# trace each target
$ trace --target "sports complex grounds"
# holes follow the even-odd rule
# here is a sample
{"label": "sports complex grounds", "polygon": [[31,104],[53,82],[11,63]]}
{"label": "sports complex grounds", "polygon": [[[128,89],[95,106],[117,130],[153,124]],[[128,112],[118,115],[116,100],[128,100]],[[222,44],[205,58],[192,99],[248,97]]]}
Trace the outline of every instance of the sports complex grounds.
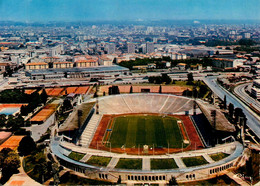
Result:
{"label": "sports complex grounds", "polygon": [[[185,182],[204,180],[224,174],[231,169],[235,168],[239,161],[243,151],[243,147],[239,142],[230,141],[221,145],[211,145],[207,142],[212,131],[207,128],[200,127],[205,125],[205,116],[198,106],[196,106],[196,100],[189,98],[167,94],[137,93],[139,94],[127,94],[107,96],[101,97],[97,99],[92,99],[81,105],[91,105],[91,108],[86,115],[86,119],[73,138],[68,137],[62,133],[61,126],[56,128],[56,136],[51,143],[51,149],[57,158],[64,167],[74,170],[84,177],[103,180],[111,182],[117,182],[119,178],[125,183],[130,184],[136,184],[145,182],[153,184],[166,184],[174,176],[179,183]],[[76,117],[74,114],[72,119]]]}

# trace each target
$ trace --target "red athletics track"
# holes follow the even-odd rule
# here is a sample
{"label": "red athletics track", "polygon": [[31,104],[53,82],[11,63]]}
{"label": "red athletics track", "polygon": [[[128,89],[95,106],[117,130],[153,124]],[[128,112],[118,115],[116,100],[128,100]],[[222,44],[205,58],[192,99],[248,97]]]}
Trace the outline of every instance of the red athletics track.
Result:
{"label": "red athletics track", "polygon": [[[190,116],[180,115],[170,115],[183,121],[184,126],[190,141],[190,145],[188,147],[184,148],[183,151],[187,151],[200,149],[204,148],[203,144],[192,122],[189,117]],[[99,149],[109,151],[110,149],[107,147],[101,144],[102,139],[105,134],[107,127],[111,120],[112,119],[121,115],[136,115],[141,113],[132,113],[130,114],[110,115],[105,115],[103,116],[99,125],[96,131],[91,143],[89,147],[95,149]],[[134,154],[147,155],[147,153],[145,154],[143,152],[143,150],[140,146],[139,150],[138,148],[127,148],[123,149],[119,148],[112,148],[111,147],[111,152],[120,153]],[[150,155],[156,154],[155,155],[165,154],[169,152],[170,153],[174,153],[181,152],[183,150],[181,148],[156,148],[153,150],[149,150],[148,153]],[[158,114],[152,114],[148,113],[148,115],[160,115]]]}

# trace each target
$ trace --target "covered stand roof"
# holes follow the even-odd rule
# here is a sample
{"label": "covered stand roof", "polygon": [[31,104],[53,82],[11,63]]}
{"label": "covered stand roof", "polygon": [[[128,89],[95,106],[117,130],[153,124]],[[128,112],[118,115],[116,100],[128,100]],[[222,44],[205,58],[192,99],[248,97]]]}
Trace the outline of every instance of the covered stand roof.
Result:
{"label": "covered stand roof", "polygon": [[196,100],[197,103],[199,107],[206,117],[210,123],[211,125],[213,121],[212,122],[211,112],[212,110],[216,110],[216,130],[231,132],[234,132],[235,130],[235,126],[230,123],[226,118],[222,112],[213,105],[210,104],[201,100]]}
{"label": "covered stand roof", "polygon": [[60,125],[59,130],[59,132],[72,131],[76,129],[78,129],[78,110],[82,110],[82,118],[80,122],[80,126],[82,126],[84,123],[89,114],[95,103],[96,102],[92,102],[90,103],[83,103],[76,108],[64,122],[64,123]]}

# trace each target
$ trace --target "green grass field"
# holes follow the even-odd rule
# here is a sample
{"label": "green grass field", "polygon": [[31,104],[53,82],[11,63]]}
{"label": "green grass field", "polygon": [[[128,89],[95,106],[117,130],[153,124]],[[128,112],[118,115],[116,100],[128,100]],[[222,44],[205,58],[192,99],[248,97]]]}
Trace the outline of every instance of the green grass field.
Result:
{"label": "green grass field", "polygon": [[111,157],[94,156],[89,157],[91,158],[85,163],[92,165],[99,166],[107,166],[109,163],[111,159]]}
{"label": "green grass field", "polygon": [[133,159],[121,158],[118,163],[117,162],[116,168],[125,169],[142,169],[142,159]]}
{"label": "green grass field", "polygon": [[149,116],[139,115],[130,115],[126,116],[121,116],[114,118],[112,128],[112,132],[110,137],[111,147],[114,148],[119,148],[123,146],[127,148],[134,148],[132,147],[138,148],[138,144],[142,149],[142,145],[149,145],[151,148],[154,143],[154,147],[168,147],[168,142],[170,148],[181,148],[183,139],[182,140],[182,135],[177,123],[177,119],[173,117],[165,116],[167,117],[147,115]]}
{"label": "green grass field", "polygon": [[68,156],[70,158],[77,161],[81,160],[84,156],[85,154],[72,151]]}
{"label": "green grass field", "polygon": [[211,154],[210,156],[214,161],[218,161],[225,158],[229,156],[229,154],[224,153],[220,152],[220,153]]}
{"label": "green grass field", "polygon": [[208,163],[204,158],[203,156],[198,156],[194,157],[186,157],[182,158],[182,159],[184,163],[187,167],[198,166],[206,164],[208,164]]}
{"label": "green grass field", "polygon": [[178,167],[174,159],[151,159],[151,168],[152,170],[161,169],[171,169],[178,168]]}

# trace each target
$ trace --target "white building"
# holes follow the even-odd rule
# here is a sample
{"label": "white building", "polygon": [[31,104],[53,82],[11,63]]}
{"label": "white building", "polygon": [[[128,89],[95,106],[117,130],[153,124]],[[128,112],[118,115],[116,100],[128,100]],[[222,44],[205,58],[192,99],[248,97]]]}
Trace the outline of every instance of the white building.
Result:
{"label": "white building", "polygon": [[154,52],[154,43],[148,42],[146,44],[146,53],[150,53]]}
{"label": "white building", "polygon": [[127,43],[127,53],[135,53],[135,44],[131,43]]}
{"label": "white building", "polygon": [[253,86],[251,90],[251,95],[257,99],[260,99],[260,79],[255,80],[253,82]]}
{"label": "white building", "polygon": [[168,57],[169,55],[171,59],[174,60],[187,59],[187,55],[186,54],[174,53],[169,53]]}
{"label": "white building", "polygon": [[116,49],[115,44],[116,43],[108,43],[106,46],[107,55],[108,54],[114,54]]}
{"label": "white building", "polygon": [[243,35],[245,39],[250,39],[251,38],[251,34],[249,33],[244,33],[244,35]]}

